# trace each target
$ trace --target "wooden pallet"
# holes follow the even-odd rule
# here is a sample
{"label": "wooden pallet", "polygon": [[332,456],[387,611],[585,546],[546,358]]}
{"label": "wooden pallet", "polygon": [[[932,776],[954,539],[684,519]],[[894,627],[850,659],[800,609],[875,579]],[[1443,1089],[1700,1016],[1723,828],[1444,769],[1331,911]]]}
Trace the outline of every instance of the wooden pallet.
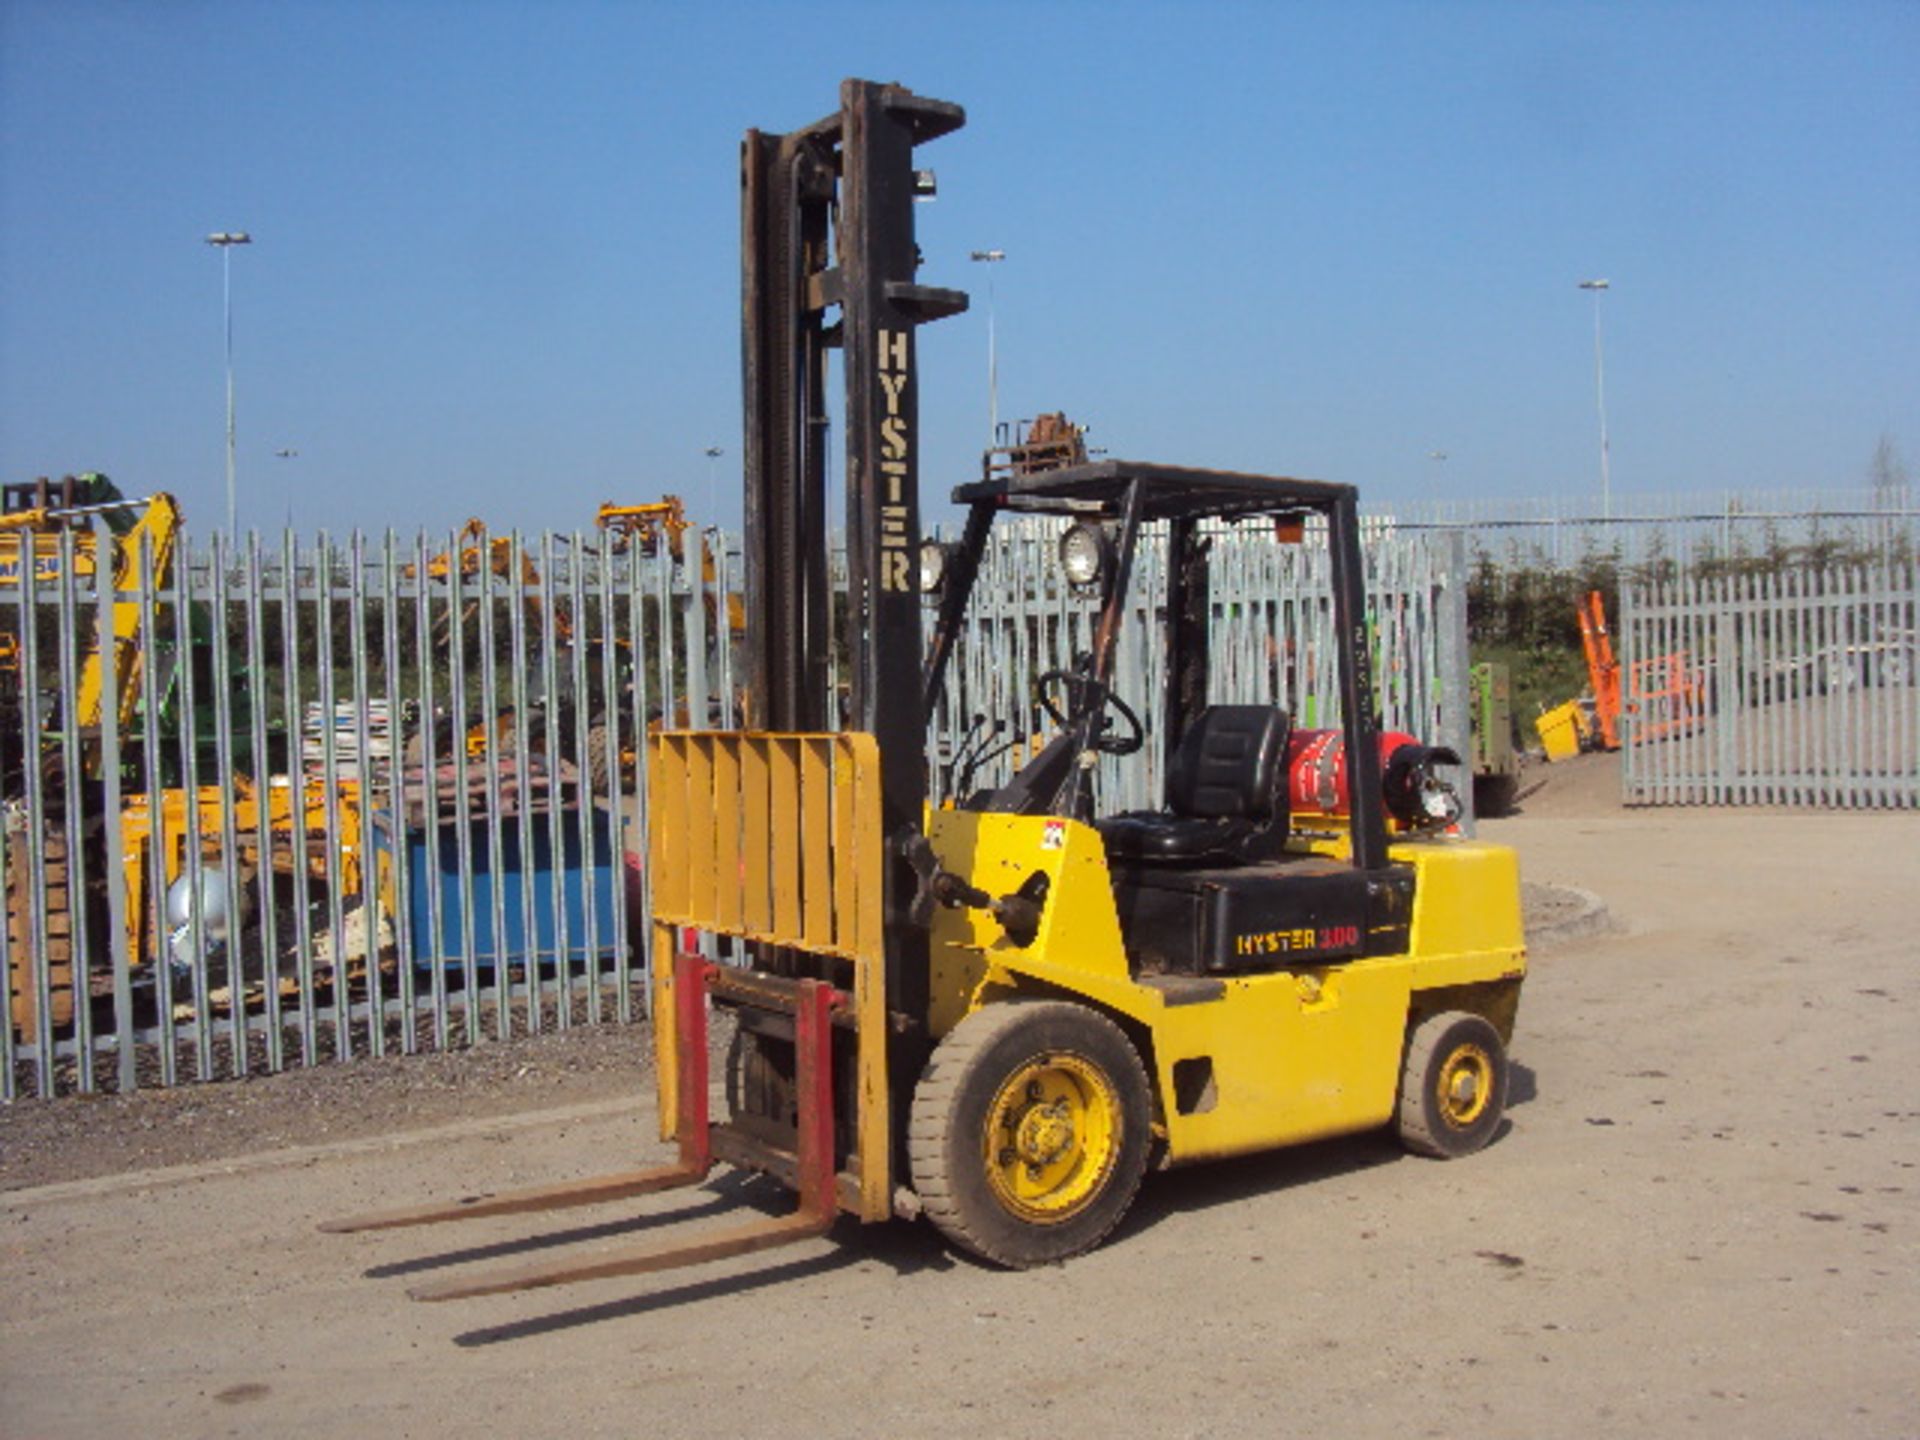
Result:
{"label": "wooden pallet", "polygon": [[45,893],[45,944],[50,1024],[55,1031],[73,1024],[75,1002],[71,894],[65,837],[56,831],[43,837],[39,873],[31,867],[31,856],[23,834],[10,835],[5,873],[8,930],[7,981],[11,1022],[19,1039],[30,1042],[38,1033],[40,996],[35,982],[36,950],[31,901],[36,888]]}

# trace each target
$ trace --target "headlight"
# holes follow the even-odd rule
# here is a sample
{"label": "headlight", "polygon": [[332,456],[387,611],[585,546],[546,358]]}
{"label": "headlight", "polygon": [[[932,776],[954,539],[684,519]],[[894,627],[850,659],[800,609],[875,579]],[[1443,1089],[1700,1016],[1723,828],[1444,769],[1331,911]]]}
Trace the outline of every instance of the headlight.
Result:
{"label": "headlight", "polygon": [[1076,587],[1090,586],[1100,581],[1106,572],[1110,559],[1111,541],[1104,526],[1078,521],[1064,533],[1059,544],[1059,557],[1062,568],[1069,582]]}
{"label": "headlight", "polygon": [[925,594],[938,593],[945,582],[948,562],[947,547],[939,541],[928,540],[922,543],[920,551],[920,589]]}

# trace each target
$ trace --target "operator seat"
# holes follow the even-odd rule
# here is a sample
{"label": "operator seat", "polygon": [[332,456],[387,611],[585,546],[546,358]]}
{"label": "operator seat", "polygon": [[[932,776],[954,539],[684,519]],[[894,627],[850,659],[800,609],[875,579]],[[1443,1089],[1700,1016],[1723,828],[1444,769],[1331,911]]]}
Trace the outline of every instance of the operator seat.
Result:
{"label": "operator seat", "polygon": [[1205,861],[1251,862],[1273,858],[1283,851],[1289,828],[1285,761],[1291,724],[1285,710],[1265,705],[1213,705],[1201,712],[1181,738],[1168,770],[1166,812],[1127,812],[1098,822],[1109,860],[1177,864]]}

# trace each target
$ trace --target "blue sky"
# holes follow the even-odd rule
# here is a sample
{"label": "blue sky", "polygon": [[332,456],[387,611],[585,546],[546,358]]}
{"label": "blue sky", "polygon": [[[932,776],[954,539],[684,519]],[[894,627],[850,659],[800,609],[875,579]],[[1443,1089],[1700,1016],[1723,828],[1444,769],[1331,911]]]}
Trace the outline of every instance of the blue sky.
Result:
{"label": "blue sky", "polygon": [[1029,4],[208,3],[0,0],[0,476],[101,469],[135,492],[172,489],[202,530],[225,512],[220,257],[200,237],[245,228],[256,243],[233,256],[242,526],[447,528],[476,513],[500,528],[587,527],[599,501],[683,493],[703,520],[738,518],[738,139],[747,126],[789,130],[833,109],[843,75],[893,80],[968,107],[969,126],[921,152],[940,175],[940,199],[918,209],[926,280],[975,290],[975,311],[922,332],[923,487],[932,500],[972,472],[987,428],[985,274],[969,250],[1004,248],[995,276],[1002,417],[1064,407],[1116,455],[1353,480],[1369,498],[1598,493],[1592,310],[1576,281],[1606,275],[1606,371],[1614,492],[1861,485],[1879,436],[1920,453],[1920,4]]}

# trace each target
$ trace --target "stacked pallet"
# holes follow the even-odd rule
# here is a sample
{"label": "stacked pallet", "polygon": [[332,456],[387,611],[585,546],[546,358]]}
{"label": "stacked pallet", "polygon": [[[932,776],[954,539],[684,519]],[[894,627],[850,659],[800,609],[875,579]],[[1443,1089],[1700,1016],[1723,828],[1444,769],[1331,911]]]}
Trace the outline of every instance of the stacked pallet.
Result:
{"label": "stacked pallet", "polygon": [[[351,701],[335,703],[329,716],[326,706],[315,700],[305,706],[301,740],[301,760],[304,774],[308,780],[325,780],[326,734],[331,729],[335,779],[343,781],[367,781],[376,785],[384,782],[391,770],[394,747],[389,701],[383,698],[368,699],[364,709]],[[363,716],[367,745],[364,757],[359,750]]]}
{"label": "stacked pallet", "polygon": [[[17,1038],[31,1042],[38,1031],[42,993],[48,1001],[48,1023],[56,1029],[72,1025],[74,1013],[73,931],[65,834],[50,826],[42,839],[38,874],[33,870],[25,830],[11,820],[6,837],[5,883],[8,900],[8,988],[10,1016]],[[38,887],[45,895],[42,936],[32,916],[32,897]],[[44,992],[35,962],[44,950]]]}

